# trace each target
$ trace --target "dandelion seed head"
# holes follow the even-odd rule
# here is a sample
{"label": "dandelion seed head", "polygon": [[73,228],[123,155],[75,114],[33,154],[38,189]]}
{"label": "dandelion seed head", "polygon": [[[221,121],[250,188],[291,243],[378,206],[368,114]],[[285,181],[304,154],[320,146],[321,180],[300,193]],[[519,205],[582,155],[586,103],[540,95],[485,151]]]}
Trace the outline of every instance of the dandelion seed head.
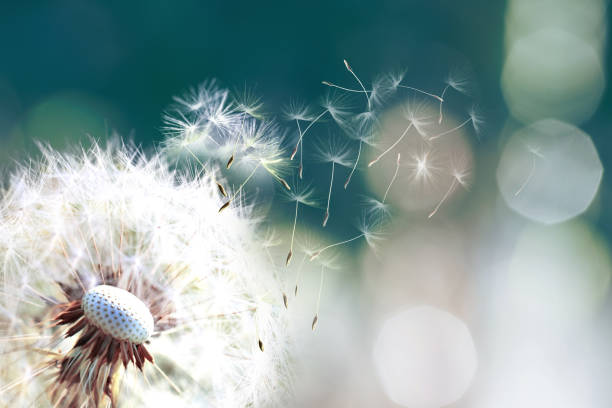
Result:
{"label": "dandelion seed head", "polygon": [[[285,330],[286,321],[275,293],[281,290],[270,263],[261,254],[263,249],[257,234],[257,221],[239,203],[217,215],[222,200],[211,174],[195,179],[171,171],[159,156],[146,157],[139,151],[115,142],[104,148],[95,145],[90,151],[61,154],[43,146],[43,159],[15,171],[0,201],[0,292],[16,296],[0,296],[0,331],[0,352],[17,363],[0,366],[0,405],[102,407],[113,401],[121,406],[143,406],[150,390],[173,401],[199,401],[219,407],[280,405],[291,383],[289,360],[290,341]],[[260,351],[259,340],[265,345],[265,352]]]}

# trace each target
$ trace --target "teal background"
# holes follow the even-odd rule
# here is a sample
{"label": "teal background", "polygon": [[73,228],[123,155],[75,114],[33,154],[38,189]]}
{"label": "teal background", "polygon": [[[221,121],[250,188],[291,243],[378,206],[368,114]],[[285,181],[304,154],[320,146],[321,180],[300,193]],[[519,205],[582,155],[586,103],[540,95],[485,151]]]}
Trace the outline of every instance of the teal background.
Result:
{"label": "teal background", "polygon": [[[347,58],[365,81],[392,68],[405,67],[412,82],[427,89],[439,89],[449,68],[458,62],[470,64],[475,74],[478,100],[483,107],[488,124],[480,142],[475,145],[477,160],[487,163],[487,155],[499,152],[498,133],[508,114],[501,93],[499,80],[503,63],[505,2],[484,0],[383,1],[315,1],[293,2],[251,1],[142,1],[138,2],[100,1],[67,1],[3,3],[0,7],[0,159],[5,169],[16,159],[35,151],[33,140],[46,140],[59,147],[87,137],[103,138],[114,130],[148,148],[161,140],[161,113],[171,101],[171,97],[208,78],[217,78],[230,87],[255,86],[271,112],[276,112],[293,97],[314,102],[324,91],[321,80],[348,82],[341,59]],[[591,120],[581,126],[594,140],[605,168],[612,152],[610,141],[612,104],[610,92],[606,90],[598,109]],[[599,197],[602,208],[610,207],[610,180],[605,174]],[[612,234],[612,219],[608,211],[602,211],[599,227]],[[476,180],[490,186],[492,173],[485,167]],[[605,67],[609,66],[610,53],[607,45]],[[358,214],[356,210],[347,212],[347,220]],[[320,176],[321,188],[325,185],[328,176]],[[340,196],[338,206],[348,204]]]}

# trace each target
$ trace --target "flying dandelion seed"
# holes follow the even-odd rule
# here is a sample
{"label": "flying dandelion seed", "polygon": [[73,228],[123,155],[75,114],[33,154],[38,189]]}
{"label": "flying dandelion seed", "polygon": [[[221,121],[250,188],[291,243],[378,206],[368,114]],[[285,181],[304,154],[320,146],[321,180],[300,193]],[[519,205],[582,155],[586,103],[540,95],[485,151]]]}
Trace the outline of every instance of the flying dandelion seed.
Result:
{"label": "flying dandelion seed", "polygon": [[314,251],[310,255],[310,261],[317,259],[323,253],[333,248],[340,247],[357,240],[363,238],[371,248],[375,248],[376,242],[382,238],[380,231],[382,227],[382,220],[380,217],[368,216],[366,213],[361,219],[358,228],[360,233],[352,237],[342,241],[331,244]]}
{"label": "flying dandelion seed", "polygon": [[428,104],[424,101],[416,102],[416,103],[412,101],[404,105],[403,113],[405,118],[408,122],[408,124],[397,139],[385,150],[368,163],[368,167],[371,167],[399,145],[409,133],[410,130],[414,128],[421,137],[425,140],[427,140],[426,128],[430,123],[430,116],[427,115]]}
{"label": "flying dandelion seed", "polygon": [[317,146],[319,160],[326,163],[331,163],[331,167],[330,180],[327,201],[326,209],[322,225],[324,227],[326,226],[330,216],[330,206],[336,165],[340,166],[349,167],[351,164],[349,157],[351,153],[347,144],[340,141],[336,138],[332,137],[327,140],[327,142]]}
{"label": "flying dandelion seed", "polygon": [[290,242],[290,248],[286,258],[285,264],[288,266],[292,258],[293,254],[293,249],[295,238],[296,229],[298,216],[299,205],[308,206],[315,206],[319,203],[313,198],[314,190],[310,185],[306,185],[308,186],[293,188],[291,191],[287,191],[286,194],[289,201],[295,202],[295,210],[292,230]]}
{"label": "flying dandelion seed", "polygon": [[398,175],[401,162],[400,163],[401,158],[401,154],[399,153],[398,153],[396,163],[396,168],[394,173],[386,190],[381,203],[384,205],[386,201],[389,192],[392,186]]}
{"label": "flying dandelion seed", "polygon": [[159,155],[147,159],[135,149],[112,143],[106,148],[95,147],[79,154],[61,154],[44,147],[42,161],[16,170],[0,202],[0,292],[13,294],[0,297],[0,353],[7,359],[0,369],[0,406],[72,407],[141,406],[148,389],[215,406],[259,406],[282,405],[290,384],[288,360],[289,345],[280,303],[271,295],[279,290],[279,284],[266,260],[261,257],[262,248],[255,234],[256,224],[245,207],[235,207],[217,218],[208,215],[221,204],[212,176],[192,180],[170,171]]}
{"label": "flying dandelion seed", "polygon": [[[303,134],[301,122],[314,121],[316,117],[312,115],[310,107],[306,106],[305,104],[301,104],[293,100],[284,110],[284,115],[287,120],[295,121],[298,132],[298,143],[295,149],[299,148],[300,152],[300,161],[298,169],[298,175],[301,180],[303,177],[303,139],[302,141]],[[292,159],[295,154],[296,153],[292,153]]]}
{"label": "flying dandelion seed", "polygon": [[444,115],[443,114],[443,107],[444,99],[446,94],[449,89],[453,89],[458,92],[464,94],[469,94],[469,86],[470,82],[467,75],[465,71],[457,68],[454,68],[448,75],[445,80],[445,86],[440,96],[439,101],[439,111],[438,124],[442,123]]}
{"label": "flying dandelion seed", "polygon": [[324,110],[313,118],[303,131],[301,131],[297,142],[289,158],[293,160],[300,146],[303,146],[303,140],[309,130],[327,114],[332,118],[334,122],[342,129],[346,129],[348,126],[348,119],[351,114],[346,98],[339,94],[327,93],[320,104]]}
{"label": "flying dandelion seed", "polygon": [[453,161],[455,162],[452,166],[451,173],[452,177],[452,181],[450,186],[441,199],[432,211],[428,216],[428,219],[432,217],[437,213],[441,206],[448,198],[458,185],[460,185],[467,189],[469,185],[468,183],[468,179],[470,175],[470,171],[465,166],[466,162],[465,159],[460,161]]}
{"label": "flying dandelion seed", "polygon": [[472,107],[469,113],[467,118],[462,122],[456,126],[448,130],[442,132],[433,136],[429,137],[430,142],[435,140],[441,137],[452,133],[464,127],[470,123],[478,136],[483,122],[482,116],[480,115],[475,107]]}
{"label": "flying dandelion seed", "polygon": [[315,314],[312,321],[311,326],[312,331],[314,331],[318,323],[319,319],[320,304],[322,292],[323,292],[323,286],[325,274],[325,265],[323,264],[321,265],[320,282],[315,311]]}

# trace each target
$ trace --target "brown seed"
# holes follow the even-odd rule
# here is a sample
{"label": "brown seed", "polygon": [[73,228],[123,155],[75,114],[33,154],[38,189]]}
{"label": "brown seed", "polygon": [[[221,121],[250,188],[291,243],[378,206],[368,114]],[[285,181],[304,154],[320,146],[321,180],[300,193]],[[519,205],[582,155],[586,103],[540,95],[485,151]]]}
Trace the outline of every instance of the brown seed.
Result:
{"label": "brown seed", "polygon": [[293,160],[297,152],[299,146],[299,142],[295,147],[291,154],[290,159]]}
{"label": "brown seed", "polygon": [[318,314],[314,316],[312,323],[312,331],[314,331],[317,325],[318,321]]}
{"label": "brown seed", "polygon": [[264,352],[264,345],[261,339],[258,339],[258,344],[261,351]]}
{"label": "brown seed", "polygon": [[234,161],[234,156],[232,153],[232,155],[229,159],[226,165],[226,168],[229,169],[232,165]]}
{"label": "brown seed", "polygon": [[288,298],[286,294],[284,292],[283,295],[283,302],[286,309],[288,309]]}
{"label": "brown seed", "polygon": [[313,253],[310,258],[310,261],[314,260],[314,259],[320,255],[320,251],[316,251],[318,252]]}
{"label": "brown seed", "polygon": [[231,202],[231,199],[229,200],[221,206],[218,212],[220,213],[221,212],[227,208],[227,206],[228,208]]}
{"label": "brown seed", "polygon": [[290,186],[284,179],[280,178],[279,177],[279,181],[287,190],[291,190],[291,187]]}
{"label": "brown seed", "polygon": [[294,296],[297,296],[298,290],[298,286],[296,283],[294,291]]}
{"label": "brown seed", "polygon": [[288,253],[288,254],[286,258],[286,266],[288,266],[291,260],[292,256],[292,251],[291,249]]}
{"label": "brown seed", "polygon": [[216,183],[219,190],[221,194],[225,197],[227,197],[227,193],[223,186],[219,183],[218,182]]}

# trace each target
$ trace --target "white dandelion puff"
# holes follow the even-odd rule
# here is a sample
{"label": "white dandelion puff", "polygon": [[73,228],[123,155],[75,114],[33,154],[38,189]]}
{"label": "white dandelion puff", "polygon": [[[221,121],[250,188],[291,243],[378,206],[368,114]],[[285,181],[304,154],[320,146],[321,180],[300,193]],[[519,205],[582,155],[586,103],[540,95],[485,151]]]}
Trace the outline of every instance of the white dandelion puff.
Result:
{"label": "white dandelion puff", "polygon": [[280,303],[274,295],[281,287],[266,259],[262,258],[255,222],[246,208],[234,208],[217,217],[210,214],[221,204],[212,176],[191,180],[169,170],[159,155],[147,159],[138,150],[111,143],[108,148],[93,147],[90,151],[64,155],[43,147],[43,160],[15,171],[0,201],[0,292],[13,294],[0,297],[0,352],[5,360],[0,369],[0,406],[72,407],[147,406],[151,392],[181,407],[190,401],[220,407],[280,405],[291,382],[288,362],[289,342]]}

